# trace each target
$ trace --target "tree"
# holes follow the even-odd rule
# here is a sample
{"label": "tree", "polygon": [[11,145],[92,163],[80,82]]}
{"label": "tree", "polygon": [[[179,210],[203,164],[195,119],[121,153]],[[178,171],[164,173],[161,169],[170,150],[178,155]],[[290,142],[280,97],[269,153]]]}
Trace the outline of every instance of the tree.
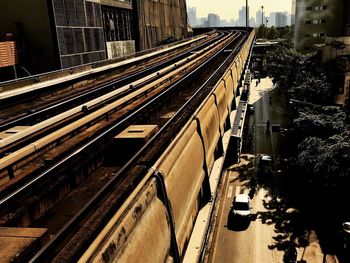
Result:
{"label": "tree", "polygon": [[276,28],[272,26],[271,28],[268,28],[267,33],[267,39],[275,39],[279,37],[279,33],[276,29]]}
{"label": "tree", "polygon": [[311,109],[306,107],[299,109],[299,116],[293,120],[293,124],[294,124],[299,134],[303,136],[304,138],[310,136],[316,136],[320,138],[327,138],[340,133],[344,132],[346,127],[346,115],[344,111],[339,110],[335,110],[324,108],[313,108]]}
{"label": "tree", "polygon": [[264,25],[260,25],[257,31],[257,38],[266,38],[267,30],[267,29]]}
{"label": "tree", "polygon": [[350,135],[348,130],[340,134],[337,134],[329,138],[325,139],[314,137],[307,137],[299,146],[300,153],[298,154],[297,163],[303,175],[304,180],[324,190],[326,190],[329,195],[345,189],[350,180]]}

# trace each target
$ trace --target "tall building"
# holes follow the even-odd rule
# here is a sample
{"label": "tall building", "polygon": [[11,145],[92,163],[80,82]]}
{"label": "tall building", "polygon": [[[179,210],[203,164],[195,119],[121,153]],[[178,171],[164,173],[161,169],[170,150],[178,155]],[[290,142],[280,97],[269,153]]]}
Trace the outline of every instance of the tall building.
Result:
{"label": "tall building", "polygon": [[276,27],[276,12],[271,12],[269,16],[269,26],[271,27],[273,27],[271,26]]}
{"label": "tall building", "polygon": [[[244,6],[239,10],[238,19],[239,26],[246,26],[246,7]],[[249,16],[249,6],[248,8],[248,18]]]}
{"label": "tall building", "polygon": [[97,62],[103,60],[110,59],[132,53],[136,50],[142,50],[154,47],[170,35],[177,38],[186,37],[187,27],[186,0],[175,1],[171,0],[156,1],[152,0],[54,0],[47,1],[41,0],[14,0],[8,1],[2,0],[0,4],[0,37],[8,33],[13,33],[19,52],[19,63],[24,66],[33,74]]}
{"label": "tall building", "polygon": [[208,27],[219,27],[220,25],[220,17],[216,14],[211,13],[209,14],[208,15]]}
{"label": "tall building", "polygon": [[252,17],[249,19],[249,25],[250,27],[254,27],[256,23],[255,19]]}
{"label": "tall building", "polygon": [[275,19],[275,26],[278,27],[283,27],[287,26],[287,17],[286,13],[278,12],[276,12]]}
{"label": "tall building", "polygon": [[295,45],[296,50],[306,52],[311,49],[314,44],[324,43],[325,37],[338,37],[343,36],[349,33],[349,17],[350,13],[349,8],[349,0],[296,0],[296,7],[295,33],[294,37]]}
{"label": "tall building", "polygon": [[262,11],[260,10],[259,9],[256,13],[256,23],[258,27],[261,25],[266,23],[266,20],[265,13],[264,11],[262,15]]}
{"label": "tall building", "polygon": [[198,24],[197,19],[196,8],[194,7],[190,7],[187,9],[187,13],[189,20],[191,26],[196,26]]}

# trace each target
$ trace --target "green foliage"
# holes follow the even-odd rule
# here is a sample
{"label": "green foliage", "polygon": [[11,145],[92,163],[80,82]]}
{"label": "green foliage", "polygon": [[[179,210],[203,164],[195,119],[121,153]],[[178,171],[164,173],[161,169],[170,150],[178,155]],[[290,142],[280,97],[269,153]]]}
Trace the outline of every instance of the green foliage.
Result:
{"label": "green foliage", "polygon": [[267,29],[264,25],[260,25],[257,31],[257,35],[256,38],[264,38],[262,39],[266,38],[267,30]]}
{"label": "green foliage", "polygon": [[291,86],[288,91],[291,98],[302,100],[313,103],[320,104],[327,103],[331,103],[333,97],[332,86],[328,83],[326,78],[324,75],[314,76],[307,72],[305,72],[301,78],[303,80],[296,85]]}
{"label": "green foliage", "polygon": [[293,123],[297,129],[298,133],[304,137],[311,136],[316,136],[322,138],[327,138],[334,135],[341,133],[345,130],[346,124],[346,115],[344,111],[338,110],[330,110],[319,108],[320,109],[315,108],[311,109],[306,107],[299,109],[299,116],[294,119]]}
{"label": "green foliage", "polygon": [[332,103],[334,92],[332,85],[328,81],[325,75],[320,73],[315,70],[315,58],[311,56],[298,54],[294,50],[288,49],[282,46],[280,46],[268,55],[268,61],[269,69],[268,67],[269,74],[273,79],[274,83],[275,83],[284,90],[288,98],[318,104],[328,104]]}
{"label": "green foliage", "polygon": [[321,187],[332,189],[328,194],[333,194],[344,186],[340,183],[349,182],[350,168],[350,135],[348,131],[344,131],[344,132],[325,139],[314,137],[307,137],[299,146],[299,152],[297,160],[297,164],[303,172],[303,176],[307,176],[308,181]]}
{"label": "green foliage", "polygon": [[[296,132],[296,136],[299,142],[293,176],[297,176],[299,183],[313,188],[313,193],[319,193],[325,202],[331,203],[334,197],[343,198],[345,194],[345,188],[350,182],[350,137],[348,119],[346,111],[325,106],[333,104],[334,92],[333,87],[325,75],[316,70],[315,58],[312,56],[305,56],[283,46],[280,46],[268,54],[268,71],[274,82],[288,99],[298,100],[293,103],[296,115],[293,122]],[[332,43],[340,49],[342,47],[341,43]],[[280,32],[281,37],[289,32]]]}
{"label": "green foliage", "polygon": [[272,27],[268,29],[267,32],[267,39],[276,39],[280,37],[280,35],[279,31],[277,31],[275,27]]}

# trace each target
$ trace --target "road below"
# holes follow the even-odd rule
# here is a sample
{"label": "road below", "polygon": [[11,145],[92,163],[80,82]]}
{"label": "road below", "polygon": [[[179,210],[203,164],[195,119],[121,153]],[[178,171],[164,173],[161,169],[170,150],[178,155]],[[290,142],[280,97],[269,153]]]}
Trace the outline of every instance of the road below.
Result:
{"label": "road below", "polygon": [[[298,211],[286,205],[281,197],[282,187],[278,184],[283,180],[284,162],[290,152],[295,149],[286,129],[290,121],[290,116],[284,107],[285,103],[273,86],[270,78],[264,78],[259,85],[255,86],[255,79],[252,83],[249,102],[254,105],[254,114],[248,115],[245,134],[245,139],[240,162],[228,168],[223,176],[219,196],[218,207],[216,211],[216,218],[211,247],[208,258],[209,262],[265,263],[282,263],[285,252],[291,242],[297,244],[298,260],[303,263],[308,262],[337,262],[336,258],[324,255],[321,250],[316,236],[312,230],[301,232],[296,240],[293,230],[298,229],[293,223],[304,225],[299,219]],[[233,198],[238,193],[250,194],[252,198],[252,215],[250,219],[240,220],[228,216]],[[269,154],[272,158],[272,174],[261,175],[257,170],[257,160],[260,154]],[[257,178],[253,180],[259,184],[255,194],[249,186],[254,185],[252,178]],[[300,245],[303,241],[299,236],[305,236],[305,245]],[[266,123],[269,119],[271,125],[268,130]]]}

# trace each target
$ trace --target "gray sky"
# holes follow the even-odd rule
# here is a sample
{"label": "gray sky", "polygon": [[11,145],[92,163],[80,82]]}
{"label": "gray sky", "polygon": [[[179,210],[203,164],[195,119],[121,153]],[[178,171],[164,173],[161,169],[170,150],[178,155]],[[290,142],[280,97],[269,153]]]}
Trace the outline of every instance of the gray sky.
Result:
{"label": "gray sky", "polygon": [[[187,7],[197,7],[197,17],[206,17],[208,13],[215,13],[219,15],[221,19],[238,19],[238,10],[243,6],[245,6],[245,0],[186,0],[187,4]],[[248,4],[250,8],[250,17],[255,17],[256,11],[261,8],[261,5],[263,5],[267,15],[271,12],[286,11],[291,12],[291,0],[248,0]]]}

